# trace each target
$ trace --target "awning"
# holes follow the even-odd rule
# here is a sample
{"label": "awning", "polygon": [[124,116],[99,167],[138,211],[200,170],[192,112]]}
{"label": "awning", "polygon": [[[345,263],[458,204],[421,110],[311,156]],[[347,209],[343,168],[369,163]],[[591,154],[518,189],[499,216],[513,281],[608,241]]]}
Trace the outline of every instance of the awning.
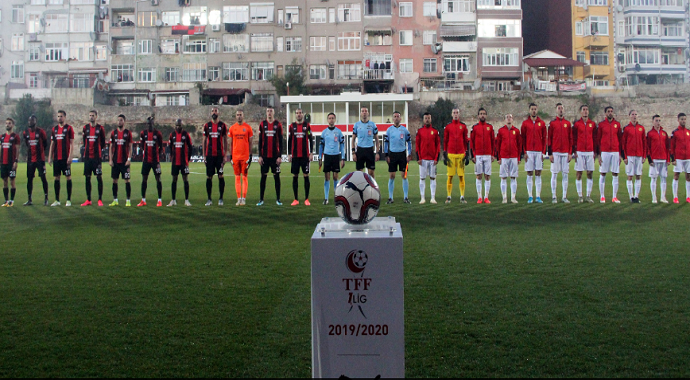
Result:
{"label": "awning", "polygon": [[442,25],[440,29],[440,37],[459,37],[472,36],[476,35],[476,25]]}
{"label": "awning", "polygon": [[229,33],[235,34],[240,33],[246,29],[246,23],[225,23],[225,31]]}
{"label": "awning", "polygon": [[205,26],[201,26],[197,25],[198,26],[189,25],[191,26],[180,25],[172,26],[172,35],[201,35],[205,34]]}
{"label": "awning", "polygon": [[107,94],[108,96],[112,96],[133,95],[146,95],[150,92],[149,90],[141,89],[133,89],[113,90],[111,89]]}
{"label": "awning", "polygon": [[365,32],[380,33],[391,33],[392,35],[392,29],[390,28],[367,28],[366,27]]}
{"label": "awning", "polygon": [[203,90],[202,94],[204,95],[213,96],[224,96],[239,95],[243,95],[250,90],[246,89],[231,89],[217,88],[213,88],[211,89],[207,89]]}
{"label": "awning", "polygon": [[586,65],[582,62],[578,61],[567,58],[524,58],[524,63],[531,67],[559,67],[582,66]]}

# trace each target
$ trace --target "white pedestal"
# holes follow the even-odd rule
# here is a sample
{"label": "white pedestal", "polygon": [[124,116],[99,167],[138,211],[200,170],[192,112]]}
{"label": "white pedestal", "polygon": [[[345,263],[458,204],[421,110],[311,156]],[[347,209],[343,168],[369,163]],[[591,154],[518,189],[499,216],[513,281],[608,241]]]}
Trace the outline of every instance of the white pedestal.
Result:
{"label": "white pedestal", "polygon": [[312,358],[313,378],[337,378],[343,375],[352,378],[374,378],[379,375],[384,378],[404,378],[404,289],[403,266],[403,238],[400,225],[391,218],[375,218],[369,225],[359,226],[348,225],[339,218],[324,218],[316,228],[312,238]]}

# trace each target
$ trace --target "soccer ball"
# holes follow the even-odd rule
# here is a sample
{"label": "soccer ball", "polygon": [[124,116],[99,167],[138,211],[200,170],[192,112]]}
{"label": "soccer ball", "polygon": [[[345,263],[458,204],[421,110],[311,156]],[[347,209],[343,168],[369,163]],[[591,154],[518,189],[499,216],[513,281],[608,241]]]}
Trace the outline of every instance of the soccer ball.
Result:
{"label": "soccer ball", "polygon": [[355,266],[360,269],[365,267],[368,260],[368,256],[367,255],[364,251],[360,250],[356,251],[353,257],[353,261]]}
{"label": "soccer ball", "polygon": [[339,182],[335,190],[335,205],[339,216],[348,223],[357,225],[369,223],[376,217],[379,209],[381,196],[379,188],[374,178],[367,174],[362,172],[357,171],[345,175]]}

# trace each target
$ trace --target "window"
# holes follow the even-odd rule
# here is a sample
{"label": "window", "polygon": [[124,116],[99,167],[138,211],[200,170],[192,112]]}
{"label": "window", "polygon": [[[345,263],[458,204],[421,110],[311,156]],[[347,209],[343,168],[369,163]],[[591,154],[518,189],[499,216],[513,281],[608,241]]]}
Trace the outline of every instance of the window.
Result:
{"label": "window", "polygon": [[139,46],[138,50],[139,54],[152,54],[153,52],[153,40],[140,40],[139,42]]}
{"label": "window", "polygon": [[64,33],[68,32],[68,14],[46,14],[45,17],[45,33]]}
{"label": "window", "polygon": [[162,54],[179,54],[180,50],[180,43],[179,39],[164,39],[163,41],[162,39],[160,46],[160,50]]}
{"label": "window", "polygon": [[583,35],[583,23],[578,21],[578,22],[575,23],[575,34],[579,36]]}
{"label": "window", "polygon": [[180,81],[179,67],[166,67],[165,70],[165,82],[176,82]]}
{"label": "window", "polygon": [[40,46],[37,44],[30,44],[29,49],[29,61],[39,61],[40,59]]}
{"label": "window", "polygon": [[588,5],[593,6],[607,6],[608,4],[607,5],[608,0],[588,0]]}
{"label": "window", "polygon": [[68,44],[66,43],[45,43],[45,62],[54,62],[66,59],[67,54]]}
{"label": "window", "polygon": [[22,33],[18,34],[12,34],[11,45],[11,51],[24,51],[24,35],[25,34]]}
{"label": "window", "polygon": [[444,0],[442,4],[443,10],[448,13],[467,13],[475,11],[474,4],[474,0]]}
{"label": "window", "polygon": [[596,87],[602,87],[609,86],[609,81],[607,80],[596,80],[593,82],[593,86]]}
{"label": "window", "polygon": [[627,33],[628,36],[655,36],[659,34],[659,18],[652,16],[633,16],[625,18]]}
{"label": "window", "polygon": [[310,51],[326,51],[326,37],[310,37]]}
{"label": "window", "polygon": [[399,3],[399,17],[413,17],[413,3],[409,2],[403,2]]}
{"label": "window", "polygon": [[583,63],[587,63],[586,58],[586,53],[582,51],[577,51],[576,54],[576,60]]}
{"label": "window", "polygon": [[252,3],[250,10],[250,17],[251,23],[274,23],[274,3]]}
{"label": "window", "polygon": [[392,45],[392,31],[390,30],[385,31],[381,30],[376,30],[372,31],[366,31],[365,42],[367,45],[378,46],[388,46]]}
{"label": "window", "polygon": [[158,19],[158,13],[156,12],[147,12],[139,11],[138,14],[137,21],[137,25],[141,27],[155,27]]}
{"label": "window", "polygon": [[225,53],[242,52],[249,52],[249,34],[223,34],[223,50]]}
{"label": "window", "polygon": [[302,50],[302,38],[300,37],[286,37],[285,40],[285,51],[288,52],[301,52]]}
{"label": "window", "polygon": [[24,78],[24,61],[12,61],[11,68],[11,79],[20,79]]}
{"label": "window", "polygon": [[62,0],[48,0],[48,4],[51,5],[63,5],[64,1]]}
{"label": "window", "polygon": [[122,106],[149,106],[150,102],[147,96],[141,96],[127,95],[118,98],[118,100]]}
{"label": "window", "polygon": [[46,0],[31,0],[30,4],[33,5],[45,5]]}
{"label": "window", "polygon": [[208,68],[208,80],[211,81],[216,81],[220,80],[221,67],[217,66],[213,66]]}
{"label": "window", "polygon": [[138,73],[138,81],[141,82],[156,82],[156,69],[154,68],[139,68]]}
{"label": "window", "polygon": [[[270,52],[274,51],[274,42],[272,33],[254,33],[250,35],[250,44],[252,52]],[[281,46],[282,49],[282,43]]]}
{"label": "window", "polygon": [[490,19],[480,19],[478,22],[478,37],[492,38],[497,37],[521,37],[521,20],[512,20]]}
{"label": "window", "polygon": [[28,33],[40,33],[41,30],[40,25],[40,15],[38,14],[29,14],[28,16],[28,20],[27,29]]}
{"label": "window", "polygon": [[253,100],[261,107],[273,107],[274,105],[274,96],[269,94],[258,94],[253,96]]}
{"label": "window", "polygon": [[590,55],[590,64],[593,65],[599,65],[608,66],[609,64],[609,56],[607,52],[591,52]]}
{"label": "window", "polygon": [[444,65],[443,69],[444,73],[465,73],[470,72],[470,67],[469,56],[445,56],[444,59]]}
{"label": "window", "polygon": [[117,40],[115,41],[116,45],[115,54],[120,55],[135,55],[134,42],[133,40]]}
{"label": "window", "polygon": [[391,10],[392,1],[388,0],[365,0],[364,5],[365,3],[365,15],[370,16],[392,16],[392,8]]}
{"label": "window", "polygon": [[314,80],[321,80],[328,79],[327,76],[327,65],[310,65],[310,70],[309,79]]}
{"label": "window", "polygon": [[70,0],[70,4],[73,5],[92,5],[96,4],[96,0]]}
{"label": "window", "polygon": [[334,37],[329,37],[329,51],[336,51],[336,38]]}
{"label": "window", "polygon": [[336,15],[335,8],[330,8],[328,9],[329,13],[329,23],[333,23],[332,24],[336,23]]}
{"label": "window", "polygon": [[653,65],[658,65],[660,62],[660,50],[652,48],[634,48],[634,50],[628,50],[628,64]]}
{"label": "window", "polygon": [[70,32],[94,32],[95,21],[94,14],[75,13],[70,15],[71,20]]}
{"label": "window", "polygon": [[480,9],[520,9],[520,0],[477,0],[477,7]]}
{"label": "window", "polygon": [[286,7],[285,8],[285,22],[288,23],[299,23],[299,8],[295,6],[288,6]]}
{"label": "window", "polygon": [[404,30],[399,32],[399,45],[412,45],[413,43],[413,31],[409,30]]}
{"label": "window", "polygon": [[423,7],[423,15],[426,17],[433,17],[437,16],[437,3],[435,2],[424,2]]}
{"label": "window", "polygon": [[[608,16],[590,16],[589,21],[585,21],[585,32],[589,35],[608,35]],[[586,26],[589,24],[589,27]]]}
{"label": "window", "polygon": [[183,81],[206,81],[206,63],[185,63],[183,66]]}
{"label": "window", "polygon": [[338,4],[338,20],[341,22],[357,22],[361,21],[361,17],[360,4],[358,3],[354,3],[350,4]]}
{"label": "window", "polygon": [[515,48],[483,48],[483,66],[519,66],[518,57],[518,53],[519,49]]}
{"label": "window", "polygon": [[243,5],[245,6],[223,6],[223,23],[245,23],[249,22],[249,6]]}
{"label": "window", "polygon": [[426,73],[437,73],[437,59],[435,58],[425,58],[423,62],[423,72]]}
{"label": "window", "polygon": [[206,53],[207,49],[207,42],[205,36],[183,36],[183,44],[184,48],[183,52],[191,54],[202,53]]}
{"label": "window", "polygon": [[123,65],[111,65],[111,81],[116,83],[125,82],[134,82],[134,72],[133,65],[129,64],[125,64]]}
{"label": "window", "polygon": [[29,88],[38,88],[40,83],[40,82],[36,73],[30,73],[29,76]]}
{"label": "window", "polygon": [[400,59],[399,62],[399,67],[400,73],[412,73],[413,71],[413,59]]}
{"label": "window", "polygon": [[361,48],[361,32],[338,32],[338,51],[359,51]]}
{"label": "window", "polygon": [[313,23],[326,23],[327,21],[327,9],[325,8],[312,8],[310,14],[310,22]]}
{"label": "window", "polygon": [[667,37],[682,37],[683,35],[683,23],[676,23],[672,24],[666,24],[662,25],[663,30],[662,35],[662,36]]}
{"label": "window", "polygon": [[220,53],[222,52],[221,45],[221,40],[216,38],[210,38],[209,41],[209,53]]}
{"label": "window", "polygon": [[183,11],[182,18],[182,25],[207,25],[208,23],[207,7],[189,7]]}
{"label": "window", "polygon": [[431,31],[426,30],[428,31],[424,31],[423,38],[423,44],[426,45],[432,45],[436,43],[437,41],[437,33],[435,30]]}
{"label": "window", "polygon": [[208,23],[211,25],[217,25],[219,26],[222,22],[221,11],[219,10],[211,10],[209,13],[208,19]]}
{"label": "window", "polygon": [[72,42],[70,45],[70,58],[79,61],[93,61],[93,47],[92,43],[82,42],[81,43],[77,42]]}
{"label": "window", "polygon": [[25,22],[24,13],[24,6],[22,5],[12,5],[12,23],[23,23]]}
{"label": "window", "polygon": [[161,16],[161,20],[164,26],[171,26],[180,24],[180,12],[176,11],[169,11],[167,12],[162,12]]}
{"label": "window", "polygon": [[362,79],[363,74],[362,63],[361,61],[338,61],[338,72],[337,79],[349,79],[347,80],[356,79]]}
{"label": "window", "polygon": [[169,95],[161,96],[161,101],[157,103],[161,106],[184,106],[189,104],[189,97],[188,93],[183,95]]}
{"label": "window", "polygon": [[95,55],[96,61],[103,61],[107,60],[107,49],[106,45],[96,45],[95,48]]}
{"label": "window", "polygon": [[276,40],[277,49],[275,50],[278,52],[283,52],[284,37],[277,37]]}
{"label": "window", "polygon": [[623,20],[619,20],[621,21],[618,21],[618,32],[617,32],[619,36],[625,36],[625,24]]}
{"label": "window", "polygon": [[249,64],[245,62],[234,62],[230,63],[223,63],[223,80],[228,81],[245,81],[249,80]]}
{"label": "window", "polygon": [[274,72],[274,62],[252,62],[251,67],[251,79],[259,81],[267,81],[272,79]]}

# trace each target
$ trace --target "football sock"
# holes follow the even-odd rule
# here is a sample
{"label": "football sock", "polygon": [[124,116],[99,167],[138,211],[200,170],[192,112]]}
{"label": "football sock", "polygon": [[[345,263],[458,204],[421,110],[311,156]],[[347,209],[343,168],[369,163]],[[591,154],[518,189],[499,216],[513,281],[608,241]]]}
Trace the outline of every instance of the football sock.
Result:
{"label": "football sock", "polygon": [[408,179],[403,179],[403,186],[404,198],[406,199],[408,198],[409,188],[409,183]]}
{"label": "football sock", "polygon": [[447,196],[450,197],[451,197],[453,185],[453,178],[452,176],[448,176],[447,181]]}
{"label": "football sock", "polygon": [[529,197],[531,198],[533,195],[533,176],[528,175],[526,181],[528,196]]}
{"label": "football sock", "polygon": [[626,182],[628,193],[629,191],[629,196],[630,198],[634,198],[633,187],[633,181],[631,180],[627,180]]}
{"label": "football sock", "polygon": [[601,197],[605,197],[605,189],[606,177],[602,175],[599,180],[599,185],[600,195]]}
{"label": "football sock", "polygon": [[3,188],[3,192],[5,200],[6,203],[9,199],[8,200],[9,192],[9,188]]}
{"label": "football sock", "polygon": [[141,189],[142,199],[146,199],[147,186],[147,182],[145,181],[143,181],[141,185]]}
{"label": "football sock", "polygon": [[581,197],[583,196],[582,191],[582,180],[576,180],[576,189],[579,197]]}
{"label": "football sock", "polygon": [[513,198],[517,197],[516,196],[517,186],[517,178],[511,178],[511,185],[510,185],[512,197]]}
{"label": "football sock", "polygon": [[261,176],[260,185],[260,200],[263,201],[265,193],[265,191],[267,180],[267,175],[263,175]]}
{"label": "football sock", "polygon": [[207,195],[209,200],[211,199],[212,187],[212,180],[211,178],[207,178],[206,185]]}
{"label": "football sock", "polygon": [[588,177],[587,182],[587,195],[588,197],[592,195],[591,194],[593,187],[593,179],[589,179]]}
{"label": "football sock", "polygon": [[612,182],[613,192],[613,198],[617,198],[617,194],[619,187],[619,180],[618,176],[613,176]]}
{"label": "football sock", "polygon": [[172,199],[173,201],[176,200],[177,185],[177,181],[173,179],[171,187]]}
{"label": "football sock", "polygon": [[157,187],[158,199],[161,199],[162,197],[162,189],[163,191],[162,183],[159,179],[157,182]]}
{"label": "football sock", "polygon": [[310,187],[310,177],[306,176],[305,178],[304,176],[305,194],[305,200],[307,200],[309,199]]}
{"label": "football sock", "polygon": [[103,190],[103,180],[101,176],[97,176],[97,181],[98,199],[101,200],[102,200]]}
{"label": "football sock", "polygon": [[690,198],[690,181],[686,181],[686,198]]}
{"label": "football sock", "polygon": [[72,189],[72,181],[71,179],[66,181],[67,187],[67,200],[70,201],[71,201]]}
{"label": "football sock", "polygon": [[241,176],[242,180],[242,198],[245,199],[246,199],[247,194],[248,190],[248,175],[243,175]]}
{"label": "football sock", "polygon": [[425,197],[425,179],[420,179],[419,185],[420,191],[421,199],[424,199]]}
{"label": "football sock", "polygon": [[653,199],[656,199],[656,192],[657,178],[655,177],[651,177],[650,180],[650,187]]}
{"label": "football sock", "polygon": [[558,174],[556,173],[552,173],[551,179],[551,183],[552,197],[555,198],[557,197],[557,178]]}
{"label": "football sock", "polygon": [[679,180],[674,179],[672,183],[673,196],[674,200],[676,198],[678,198],[678,184]]}
{"label": "football sock", "polygon": [[60,191],[60,189],[61,185],[59,180],[55,180],[54,185],[55,197],[56,201],[59,201]]}
{"label": "football sock", "polygon": [[13,201],[14,201],[14,200],[16,193],[16,188],[12,188],[10,192],[10,200]]}
{"label": "football sock", "polygon": [[184,181],[184,188],[185,196],[185,200],[188,200],[189,198],[190,186],[188,181]]}
{"label": "football sock", "polygon": [[118,185],[117,183],[113,183],[112,187],[112,191],[114,200],[117,200],[118,198]]}
{"label": "football sock", "polygon": [[87,176],[85,179],[85,184],[87,199],[89,201],[91,201],[92,184],[91,183],[91,176]]}
{"label": "football sock", "polygon": [[224,199],[225,183],[225,181],[224,177],[219,177],[219,198],[220,200]]}
{"label": "football sock", "polygon": [[28,180],[27,185],[28,200],[30,201],[32,200],[33,182],[33,178],[32,178]]}
{"label": "football sock", "polygon": [[281,183],[280,174],[276,173],[274,176],[275,185],[276,197],[277,200],[280,200],[281,188]]}
{"label": "football sock", "polygon": [[297,176],[293,176],[293,187],[294,199],[297,200],[298,200],[298,178]]}
{"label": "football sock", "polygon": [[431,199],[435,199],[435,196],[437,187],[437,183],[435,177],[434,179],[430,179],[431,198]]}
{"label": "football sock", "polygon": [[394,179],[389,179],[388,185],[389,199],[393,199],[394,189],[395,182]]}
{"label": "football sock", "polygon": [[241,198],[241,185],[242,187],[241,180],[241,175],[237,175],[236,177],[235,175],[235,186],[236,194],[238,199]]}
{"label": "football sock", "polygon": [[477,179],[475,185],[476,183],[476,189],[478,197],[478,198],[482,198],[482,181],[481,179]]}
{"label": "football sock", "polygon": [[535,180],[536,194],[537,197],[540,197],[542,186],[542,180],[541,176],[536,176]]}
{"label": "football sock", "polygon": [[459,179],[459,183],[461,195],[461,197],[464,197],[466,188],[465,178],[464,176],[460,176]]}
{"label": "football sock", "polygon": [[[325,199],[328,200],[329,198],[331,181],[329,180],[325,180],[324,185],[324,191]],[[390,191],[390,186],[389,188],[389,193]]]}
{"label": "football sock", "polygon": [[635,198],[639,198],[639,195],[641,190],[641,186],[642,182],[641,179],[637,179],[639,180],[635,180],[634,189],[635,187],[634,195],[635,193]]}
{"label": "football sock", "polygon": [[505,178],[501,178],[500,187],[503,199],[507,199],[507,179]]}
{"label": "football sock", "polygon": [[126,194],[127,198],[125,199],[129,200],[131,197],[131,182],[130,184],[129,182],[125,184],[126,190]]}
{"label": "football sock", "polygon": [[661,177],[660,185],[661,189],[661,195],[662,199],[665,199],[666,195],[667,181],[665,177]]}
{"label": "football sock", "polygon": [[488,198],[490,193],[491,184],[490,180],[485,180],[484,186],[485,188],[485,197],[483,198]]}
{"label": "football sock", "polygon": [[562,198],[566,199],[565,198],[567,197],[567,193],[569,181],[568,174],[564,173],[562,175]]}

